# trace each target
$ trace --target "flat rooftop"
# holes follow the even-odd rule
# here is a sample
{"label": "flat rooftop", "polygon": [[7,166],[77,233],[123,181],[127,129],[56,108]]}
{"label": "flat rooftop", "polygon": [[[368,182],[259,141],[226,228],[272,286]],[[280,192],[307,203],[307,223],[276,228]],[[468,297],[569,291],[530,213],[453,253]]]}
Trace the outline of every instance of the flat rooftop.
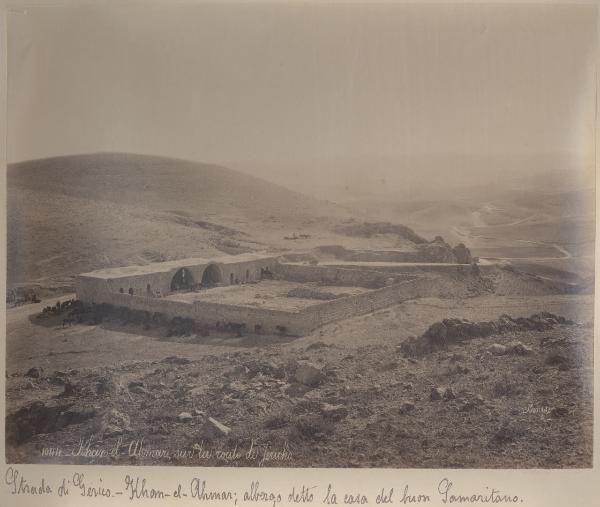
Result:
{"label": "flat rooftop", "polygon": [[122,267],[108,268],[81,274],[79,276],[94,278],[111,279],[157,273],[166,272],[184,267],[188,267],[212,263],[223,264],[231,264],[254,261],[264,259],[272,259],[277,256],[268,254],[264,253],[247,253],[235,255],[228,255],[209,258],[189,258],[160,262],[151,263],[144,265],[134,265]]}
{"label": "flat rooftop", "polygon": [[339,295],[354,295],[369,292],[370,289],[359,287],[324,286],[317,283],[302,283],[280,280],[262,280],[261,282],[212,288],[193,292],[181,292],[168,295],[164,299],[187,302],[200,301],[249,307],[288,311],[298,311],[309,306],[325,302],[327,301],[320,299],[292,297],[286,296],[290,290],[302,288],[325,293],[331,293]]}

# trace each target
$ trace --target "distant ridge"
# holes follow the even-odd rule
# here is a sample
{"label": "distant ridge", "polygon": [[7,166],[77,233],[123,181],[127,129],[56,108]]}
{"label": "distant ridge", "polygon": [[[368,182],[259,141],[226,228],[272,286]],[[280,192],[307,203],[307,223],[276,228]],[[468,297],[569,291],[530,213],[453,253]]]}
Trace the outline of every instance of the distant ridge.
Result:
{"label": "distant ridge", "polygon": [[155,209],[160,205],[165,209],[197,207],[202,198],[202,207],[218,205],[216,212],[223,212],[226,206],[233,203],[235,208],[260,215],[271,212],[271,207],[276,206],[281,214],[292,214],[299,211],[310,214],[314,211],[326,213],[334,209],[335,205],[302,194],[248,174],[218,165],[165,157],[124,153],[103,152],[90,154],[63,156],[19,162],[8,165],[8,186],[18,186],[82,198],[108,201],[130,205],[145,205]]}
{"label": "distant ridge", "polygon": [[216,165],[170,158],[122,153],[96,153],[34,160],[10,164],[7,172],[8,196],[8,284],[41,280],[53,280],[100,268],[197,256],[202,257],[264,249],[273,237],[280,238],[290,230],[326,226],[328,220],[348,214],[333,204],[312,198],[247,174]]}

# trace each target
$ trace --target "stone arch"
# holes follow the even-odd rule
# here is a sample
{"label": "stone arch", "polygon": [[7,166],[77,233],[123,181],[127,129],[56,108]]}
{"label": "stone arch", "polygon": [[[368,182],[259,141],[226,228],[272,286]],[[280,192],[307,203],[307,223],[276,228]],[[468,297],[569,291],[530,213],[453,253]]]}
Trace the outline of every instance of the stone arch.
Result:
{"label": "stone arch", "polygon": [[209,264],[205,269],[202,275],[201,282],[201,286],[213,286],[219,283],[222,283],[222,274],[220,268],[215,264]]}
{"label": "stone arch", "polygon": [[171,291],[184,290],[190,290],[194,286],[195,282],[193,277],[190,271],[186,268],[180,268],[173,277],[171,281]]}

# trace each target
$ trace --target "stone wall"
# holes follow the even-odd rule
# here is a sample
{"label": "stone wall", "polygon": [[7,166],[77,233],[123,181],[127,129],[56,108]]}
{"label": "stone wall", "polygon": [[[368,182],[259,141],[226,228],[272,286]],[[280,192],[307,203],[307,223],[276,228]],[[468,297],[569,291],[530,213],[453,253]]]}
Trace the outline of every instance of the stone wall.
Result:
{"label": "stone wall", "polygon": [[301,282],[318,281],[322,279],[331,279],[354,285],[358,282],[386,278],[393,274],[407,275],[404,278],[409,279],[422,273],[447,274],[467,275],[473,272],[473,267],[468,264],[445,264],[441,263],[419,264],[377,265],[370,266],[341,264],[337,265],[312,265],[280,263],[276,268],[283,278]]}
{"label": "stone wall", "polygon": [[382,270],[357,267],[325,266],[317,266],[293,264],[279,263],[276,267],[276,274],[278,278],[304,283],[311,282],[320,282],[332,285],[343,286],[354,286],[370,288],[375,288],[382,287],[388,284],[388,280],[392,277],[397,280],[398,278],[411,279],[415,277],[408,274],[398,273],[394,272],[389,274]]}
{"label": "stone wall", "polygon": [[153,293],[160,291],[161,295],[169,292],[172,278],[177,270],[170,271],[155,273],[150,273],[142,275],[137,275],[125,277],[121,277],[117,279],[108,279],[106,282],[109,291],[118,293],[122,288],[124,293],[128,293],[129,289],[133,289],[135,295],[147,295],[148,286]]}
{"label": "stone wall", "polygon": [[328,323],[367,313],[415,298],[436,296],[438,284],[435,278],[416,278],[387,287],[310,306],[300,311],[310,322],[309,328],[314,329]]}
{"label": "stone wall", "polygon": [[116,293],[110,292],[102,303],[107,303],[116,306],[121,306],[136,310],[162,313],[170,317],[176,317],[195,318],[195,310],[192,302],[176,301],[160,298],[156,298]]}
{"label": "stone wall", "polygon": [[112,305],[125,307],[136,310],[161,313],[171,318],[176,317],[190,318],[214,328],[218,321],[222,323],[244,323],[247,330],[253,332],[256,326],[260,326],[261,332],[277,334],[284,328],[288,334],[303,334],[310,331],[305,316],[297,312],[291,312],[215,303],[198,301],[193,302],[177,301],[161,298],[155,298],[107,292],[99,303],[107,303]]}
{"label": "stone wall", "polygon": [[84,276],[78,276],[76,279],[76,291],[77,299],[87,303],[99,303],[104,301],[108,295],[112,292],[106,280],[104,279],[95,278]]}

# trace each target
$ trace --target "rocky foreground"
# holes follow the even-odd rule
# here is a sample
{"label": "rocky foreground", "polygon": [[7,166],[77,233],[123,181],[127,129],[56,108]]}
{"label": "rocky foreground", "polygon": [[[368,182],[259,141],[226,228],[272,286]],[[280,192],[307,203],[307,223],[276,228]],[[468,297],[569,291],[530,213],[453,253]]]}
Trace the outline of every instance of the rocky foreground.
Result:
{"label": "rocky foreground", "polygon": [[418,467],[537,468],[590,467],[592,462],[592,329],[546,312],[517,320],[505,315],[493,322],[473,322],[462,319],[446,319],[435,324],[421,335],[394,345],[370,345],[351,350],[317,341],[305,346],[276,345],[210,356],[194,361],[172,355],[160,361],[131,361],[110,367],[45,371],[37,366],[7,378],[7,455],[9,462],[229,466]]}

